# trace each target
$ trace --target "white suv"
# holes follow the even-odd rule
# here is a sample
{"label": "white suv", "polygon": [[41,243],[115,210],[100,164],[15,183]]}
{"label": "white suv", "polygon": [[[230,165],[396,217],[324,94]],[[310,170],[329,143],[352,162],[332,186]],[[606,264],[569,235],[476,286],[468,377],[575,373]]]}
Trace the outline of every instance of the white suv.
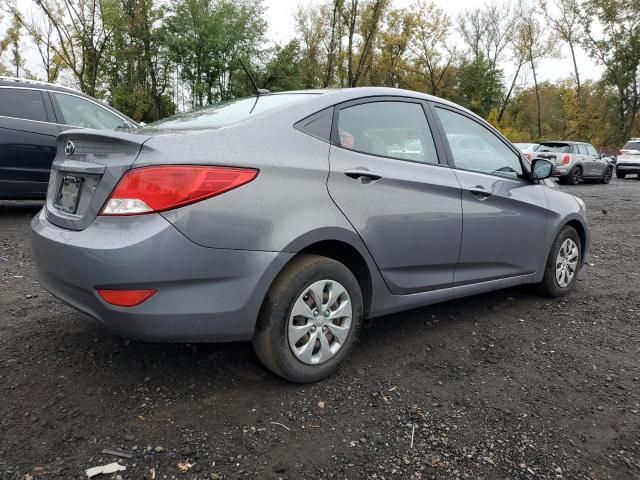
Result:
{"label": "white suv", "polygon": [[640,179],[640,138],[631,138],[625,145],[618,154],[616,166],[616,174],[617,178],[624,178],[629,174],[637,174]]}

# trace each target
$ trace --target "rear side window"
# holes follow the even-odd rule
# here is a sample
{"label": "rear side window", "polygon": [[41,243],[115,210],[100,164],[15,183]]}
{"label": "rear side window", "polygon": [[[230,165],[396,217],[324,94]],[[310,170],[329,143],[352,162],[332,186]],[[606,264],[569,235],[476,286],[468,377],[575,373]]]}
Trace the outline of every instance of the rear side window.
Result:
{"label": "rear side window", "polygon": [[211,106],[204,107],[147,125],[146,128],[167,129],[175,130],[190,129],[217,128],[240,122],[260,113],[279,107],[311,98],[318,94],[272,94],[238,99]]}
{"label": "rear side window", "polygon": [[519,178],[523,173],[522,167],[519,156],[515,153],[493,133],[481,124],[465,116],[446,109],[436,108],[437,115],[440,119],[450,147],[456,167],[462,169],[483,173],[513,178]]}
{"label": "rear side window", "polygon": [[73,126],[106,130],[126,127],[124,120],[112,113],[108,110],[88,100],[76,96],[58,93],[53,94],[63,118],[62,123]]}
{"label": "rear side window", "polygon": [[415,103],[387,101],[380,101],[343,108],[339,112],[337,144],[343,148],[367,154],[431,164],[438,164],[438,159],[434,142],[422,105]]}
{"label": "rear side window", "polygon": [[0,88],[0,116],[12,117],[22,119],[47,122],[48,121],[42,93],[37,90],[20,89],[10,88]]}
{"label": "rear side window", "polygon": [[541,152],[566,153],[571,153],[570,145],[565,143],[547,142],[549,143],[543,143],[538,147],[536,151]]}
{"label": "rear side window", "polygon": [[624,145],[623,150],[633,150],[640,151],[640,141],[630,141]]}

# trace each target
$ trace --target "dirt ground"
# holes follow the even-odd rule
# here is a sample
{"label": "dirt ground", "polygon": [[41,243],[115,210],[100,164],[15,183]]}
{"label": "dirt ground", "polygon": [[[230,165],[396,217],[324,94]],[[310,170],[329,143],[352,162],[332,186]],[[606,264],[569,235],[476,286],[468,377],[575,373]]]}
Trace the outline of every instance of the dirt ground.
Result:
{"label": "dirt ground", "polygon": [[119,449],[132,455],[120,460],[126,471],[97,478],[148,479],[230,479],[234,478],[503,479],[563,478],[574,479],[640,479],[640,181],[634,177],[607,185],[561,187],[582,197],[588,206],[592,237],[591,255],[573,294],[562,300],[544,299],[528,288],[511,289],[377,319],[363,333],[353,357],[335,376],[312,386],[293,385],[271,375],[260,366],[249,344],[193,345],[146,344],[115,337],[98,323],[49,296],[37,283],[31,265],[28,240],[29,222],[41,205],[0,202],[0,479],[81,479],[86,468],[118,461],[118,457],[102,453],[104,448]]}

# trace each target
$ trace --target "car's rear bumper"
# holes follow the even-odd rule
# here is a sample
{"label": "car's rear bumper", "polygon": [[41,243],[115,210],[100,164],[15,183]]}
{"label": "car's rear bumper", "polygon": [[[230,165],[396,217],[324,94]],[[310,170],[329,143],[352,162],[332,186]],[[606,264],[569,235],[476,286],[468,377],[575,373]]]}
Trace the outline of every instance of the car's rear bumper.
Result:
{"label": "car's rear bumper", "polygon": [[618,162],[616,165],[616,169],[620,171],[631,172],[640,172],[640,162],[627,162],[629,163],[622,162]]}
{"label": "car's rear bumper", "polygon": [[[284,253],[206,248],[191,242],[160,215],[119,218],[97,218],[90,227],[80,232],[59,228],[48,221],[43,210],[32,220],[32,243],[33,259],[40,282],[51,293],[72,306],[101,321],[112,331],[122,336],[155,341],[218,341],[247,340],[252,337],[262,301],[273,279],[293,254]],[[155,289],[158,293],[138,307],[124,308],[108,304],[99,297],[95,289]]]}

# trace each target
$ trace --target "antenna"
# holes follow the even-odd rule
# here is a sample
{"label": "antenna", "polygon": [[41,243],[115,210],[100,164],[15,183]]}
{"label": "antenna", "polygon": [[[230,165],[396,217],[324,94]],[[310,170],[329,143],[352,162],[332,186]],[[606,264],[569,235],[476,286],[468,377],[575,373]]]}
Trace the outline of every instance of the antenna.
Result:
{"label": "antenna", "polygon": [[238,59],[239,62],[250,80],[253,86],[256,95],[259,96],[264,94],[268,94],[271,92],[270,91],[266,89],[259,89],[254,79],[242,60]]}

